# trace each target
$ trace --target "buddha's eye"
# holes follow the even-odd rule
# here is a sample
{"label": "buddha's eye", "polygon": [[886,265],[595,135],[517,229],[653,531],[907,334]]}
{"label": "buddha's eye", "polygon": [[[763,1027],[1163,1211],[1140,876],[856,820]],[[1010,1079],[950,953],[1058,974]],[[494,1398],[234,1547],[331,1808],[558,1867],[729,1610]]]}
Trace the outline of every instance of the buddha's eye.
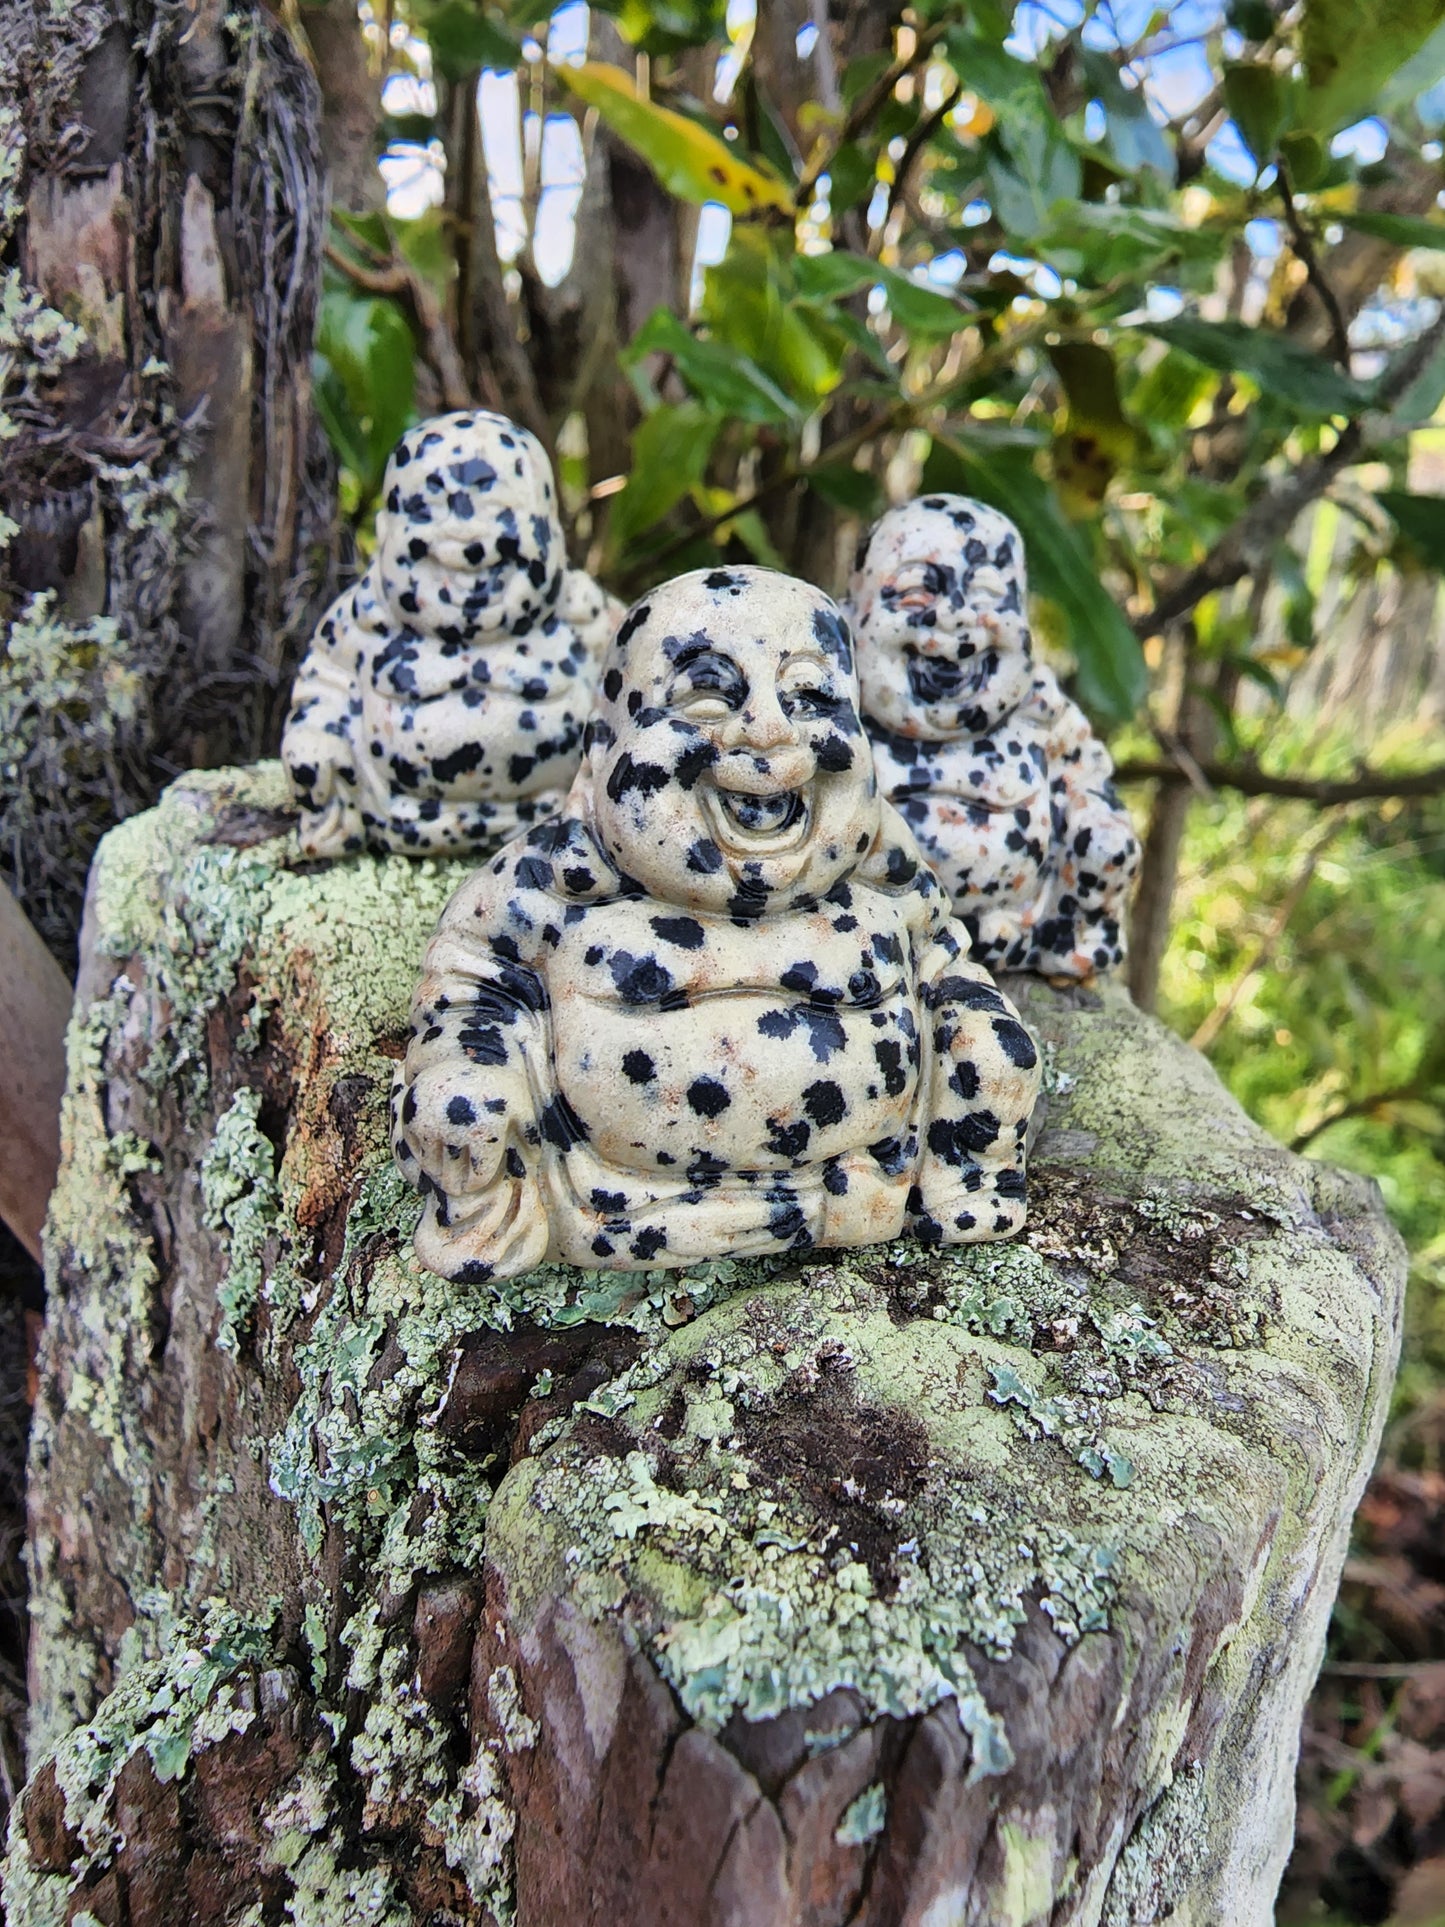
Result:
{"label": "buddha's eye", "polygon": [[674,700],[674,706],[688,719],[696,721],[720,720],[735,712],[736,705],[718,692],[710,691],[681,692]]}
{"label": "buddha's eye", "polygon": [[803,686],[782,691],[780,697],[781,704],[787,714],[817,715],[830,714],[837,708],[839,699],[833,691],[825,687]]}
{"label": "buddha's eye", "polygon": [[738,665],[729,657],[709,648],[701,647],[684,653],[678,658],[676,675],[668,697],[671,707],[690,720],[700,722],[720,720],[742,707],[747,695],[747,681]]}
{"label": "buddha's eye", "polygon": [[982,567],[975,571],[968,584],[967,594],[969,601],[994,606],[1003,598],[1007,585],[1004,577],[998,569],[991,567]]}

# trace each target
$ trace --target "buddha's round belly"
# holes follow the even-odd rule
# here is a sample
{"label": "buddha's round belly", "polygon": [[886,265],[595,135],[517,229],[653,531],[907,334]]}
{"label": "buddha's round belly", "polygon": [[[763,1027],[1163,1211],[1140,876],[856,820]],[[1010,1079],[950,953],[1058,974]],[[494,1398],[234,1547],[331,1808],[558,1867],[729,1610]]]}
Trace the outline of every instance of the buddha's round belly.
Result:
{"label": "buddha's round belly", "polygon": [[811,1164],[887,1141],[906,1130],[917,1082],[917,1028],[908,997],[901,988],[872,1007],[816,1007],[753,989],[710,995],[684,1008],[665,1010],[576,995],[553,1002],[557,1081],[571,1116],[566,1127],[580,1126],[596,1156],[622,1170],[757,1170]]}
{"label": "buddha's round belly", "polygon": [[899,805],[929,859],[934,863],[955,895],[982,893],[994,901],[1020,901],[1032,897],[1038,889],[1040,872],[1048,852],[1051,830],[1048,796],[1042,791],[999,808],[971,798],[940,791],[916,793]]}
{"label": "buddha's round belly", "polygon": [[491,689],[470,706],[459,692],[423,702],[399,698],[389,701],[369,690],[363,712],[363,760],[375,782],[401,792],[460,801],[512,799],[569,783],[581,757],[586,693],[571,682],[552,700],[531,701]]}

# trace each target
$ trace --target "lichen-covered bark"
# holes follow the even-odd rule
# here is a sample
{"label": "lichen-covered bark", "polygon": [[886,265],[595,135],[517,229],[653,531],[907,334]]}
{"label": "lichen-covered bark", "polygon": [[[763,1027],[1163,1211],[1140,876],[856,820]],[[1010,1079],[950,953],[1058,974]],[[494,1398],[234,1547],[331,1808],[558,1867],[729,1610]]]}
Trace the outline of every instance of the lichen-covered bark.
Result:
{"label": "lichen-covered bark", "polygon": [[32,1775],[13,1822],[4,1898],[12,1922],[242,1920],[628,1922],[1104,1924],[1264,1927],[1290,1836],[1296,1733],[1393,1368],[1403,1261],[1368,1189],[1281,1151],[1242,1116],[1203,1061],[1112,992],[1010,984],[1046,1047],[1048,1097],[1033,1154],[1031,1224],[1018,1243],[929,1255],[906,1245],[658,1274],[535,1272],[493,1287],[447,1285],[409,1255],[417,1202],[388,1164],[383,1105],[420,949],[463,866],[392,859],[302,863],[276,769],[188,778],[105,842],[94,875],[66,1110],[32,1472]]}

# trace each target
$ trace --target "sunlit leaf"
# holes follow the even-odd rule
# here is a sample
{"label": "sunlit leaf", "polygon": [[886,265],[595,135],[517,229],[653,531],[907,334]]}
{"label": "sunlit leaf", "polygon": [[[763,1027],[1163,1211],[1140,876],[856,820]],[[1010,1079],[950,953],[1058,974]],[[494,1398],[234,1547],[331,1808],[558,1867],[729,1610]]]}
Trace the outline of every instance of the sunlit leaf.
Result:
{"label": "sunlit leaf", "polygon": [[1219,372],[1249,376],[1268,396],[1299,412],[1320,417],[1361,412],[1369,404],[1370,390],[1344,373],[1336,365],[1281,334],[1233,320],[1208,321],[1195,316],[1181,316],[1171,321],[1145,324],[1146,331]]}
{"label": "sunlit leaf", "polygon": [[791,212],[791,200],[785,184],[769,170],[743,159],[719,134],[680,113],[639,97],[629,76],[619,68],[597,61],[578,66],[556,68],[557,74],[578,97],[595,108],[610,128],[640,154],[668,190],[690,203],[718,202],[737,215],[770,208]]}
{"label": "sunlit leaf", "polygon": [[1370,113],[1386,112],[1428,88],[1445,72],[1445,0],[1376,0],[1364,16],[1358,0],[1307,0],[1302,25],[1302,44],[1307,86],[1300,110],[1301,122],[1326,136]]}
{"label": "sunlit leaf", "polygon": [[1065,518],[1054,495],[1026,451],[972,447],[965,439],[935,438],[922,478],[924,490],[956,491],[975,496],[1008,514],[1022,532],[1033,589],[1060,609],[1069,626],[1069,643],[1077,663],[1076,686],[1080,701],[1100,722],[1117,723],[1129,719],[1143,699],[1148,678],[1140,647],[1121,610],[1099,578],[1097,563],[1080,531]]}

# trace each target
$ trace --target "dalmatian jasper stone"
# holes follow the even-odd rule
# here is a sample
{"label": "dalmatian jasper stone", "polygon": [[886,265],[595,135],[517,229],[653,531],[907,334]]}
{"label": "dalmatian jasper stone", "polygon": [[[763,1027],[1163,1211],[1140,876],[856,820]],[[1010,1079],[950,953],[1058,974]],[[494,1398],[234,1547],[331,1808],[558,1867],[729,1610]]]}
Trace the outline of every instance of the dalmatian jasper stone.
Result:
{"label": "dalmatian jasper stone", "polygon": [[578,765],[600,656],[622,607],[567,561],[550,463],[537,439],[502,416],[475,411],[444,415],[408,431],[387,465],[374,559],[358,583],[335,600],[310,644],[296,683],[281,753],[303,813],[301,843],[312,856],[335,856],[366,847],[419,854],[490,847],[556,810]]}
{"label": "dalmatian jasper stone", "polygon": [[1139,842],[1112,782],[1113,764],[1080,709],[1063,694],[1052,672],[1032,659],[1022,538],[1011,520],[976,500],[956,495],[927,495],[886,513],[860,545],[847,603],[857,634],[864,710],[882,790],[904,816],[972,936],[974,955],[993,968],[1083,979],[1121,963],[1124,952],[1123,912],[1139,859]]}
{"label": "dalmatian jasper stone", "polygon": [[481,1281],[521,1272],[548,1258],[590,1267],[679,1267],[710,1256],[874,1243],[909,1229],[931,1244],[1007,1237],[1025,1218],[1024,1135],[1040,1082],[1036,1045],[985,969],[970,958],[967,935],[896,811],[880,797],[862,721],[849,632],[835,605],[815,588],[761,568],[723,568],[681,576],[633,607],[610,646],[585,759],[559,816],[518,836],[456,893],[428,950],[392,1102],[397,1163],[427,1196],[415,1249],[424,1263],[448,1277]]}

